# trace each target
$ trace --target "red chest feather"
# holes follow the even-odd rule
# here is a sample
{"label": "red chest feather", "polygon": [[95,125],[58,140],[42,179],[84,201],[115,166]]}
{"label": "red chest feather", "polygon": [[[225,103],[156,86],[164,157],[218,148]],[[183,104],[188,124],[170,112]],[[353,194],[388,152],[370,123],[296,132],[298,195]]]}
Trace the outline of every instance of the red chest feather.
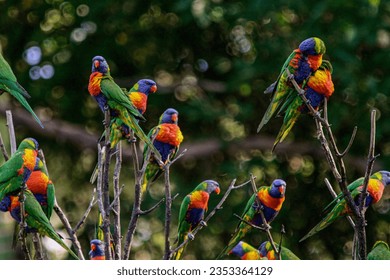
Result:
{"label": "red chest feather", "polygon": [[88,86],[88,90],[90,94],[90,95],[95,96],[99,95],[101,92],[100,83],[103,76],[103,74],[98,72],[95,72],[90,75],[90,77]]}
{"label": "red chest feather", "polygon": [[383,183],[379,180],[375,179],[370,179],[369,182],[367,190],[372,198],[373,198],[372,204],[376,203],[380,200],[382,196],[384,191],[384,187]]}
{"label": "red chest feather", "polygon": [[334,90],[334,85],[331,77],[331,73],[329,71],[321,70],[317,70],[310,78],[308,82],[308,86],[318,93],[323,95],[328,98],[333,94]]}
{"label": "red chest feather", "polygon": [[147,106],[147,95],[143,93],[139,92],[132,92],[129,96],[132,103],[140,112],[142,114],[144,114],[146,110]]}
{"label": "red chest feather", "polygon": [[297,69],[299,65],[299,62],[302,57],[302,55],[299,49],[296,49],[294,50],[295,54],[294,56],[289,63],[289,67],[290,66],[295,69]]}
{"label": "red chest feather", "polygon": [[271,197],[268,192],[267,189],[263,189],[258,192],[258,197],[263,204],[267,207],[272,209],[276,211],[278,211],[280,210],[285,199],[285,197],[277,198]]}
{"label": "red chest feather", "polygon": [[322,63],[322,55],[308,55],[308,61],[310,65],[310,68],[314,71],[315,71],[319,68]]}
{"label": "red chest feather", "polygon": [[176,147],[180,145],[180,144],[183,140],[183,136],[181,132],[179,127],[175,124],[162,124],[161,123],[159,132],[156,138],[156,140],[161,141],[159,142],[167,143],[171,145]]}
{"label": "red chest feather", "polygon": [[207,192],[203,191],[196,191],[191,194],[190,203],[189,207],[192,208],[204,209],[207,210],[207,206],[209,198],[209,194]]}

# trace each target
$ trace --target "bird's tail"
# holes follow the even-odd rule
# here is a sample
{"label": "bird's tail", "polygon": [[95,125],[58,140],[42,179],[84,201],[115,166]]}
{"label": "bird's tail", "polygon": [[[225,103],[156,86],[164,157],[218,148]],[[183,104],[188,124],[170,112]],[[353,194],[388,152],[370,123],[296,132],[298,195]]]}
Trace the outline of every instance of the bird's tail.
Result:
{"label": "bird's tail", "polygon": [[230,240],[228,244],[217,257],[216,259],[221,259],[231,251],[242,238],[243,236],[242,237],[239,230],[238,232],[236,232]]}
{"label": "bird's tail", "polygon": [[[174,260],[180,260],[185,248],[188,243],[182,247],[173,254],[171,259]],[[177,241],[178,246],[184,242],[188,237],[187,235],[180,234]]]}

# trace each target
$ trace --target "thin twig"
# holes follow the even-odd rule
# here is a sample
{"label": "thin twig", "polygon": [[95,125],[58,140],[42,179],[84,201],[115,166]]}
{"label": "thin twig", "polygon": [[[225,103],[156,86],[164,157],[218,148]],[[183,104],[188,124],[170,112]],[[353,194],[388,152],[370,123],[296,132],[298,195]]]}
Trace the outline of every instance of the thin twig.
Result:
{"label": "thin twig", "polygon": [[11,111],[7,110],[6,113],[7,124],[9,133],[10,141],[11,155],[13,155],[16,151],[17,148],[16,143],[15,131],[14,129],[12,113]]}
{"label": "thin twig", "polygon": [[122,161],[122,149],[120,141],[116,147],[117,151],[116,156],[116,160],[113,178],[114,199],[112,203],[109,208],[113,208],[114,224],[113,238],[114,248],[114,259],[118,260],[121,259],[121,241],[122,237],[121,234],[120,211],[120,201],[119,197],[124,187],[120,188],[119,183],[120,174]]}
{"label": "thin twig", "polygon": [[19,236],[19,240],[21,243],[21,247],[24,254],[25,259],[31,259],[27,246],[26,237],[26,233],[27,225],[26,221],[25,204],[25,191],[27,190],[27,186],[25,183],[21,185],[21,188],[19,193],[20,213],[20,217],[21,219],[19,225],[20,223]]}
{"label": "thin twig", "polygon": [[76,233],[85,222],[93,206],[97,203],[96,196],[96,188],[94,188],[93,191],[91,199],[89,205],[84,214],[80,220],[77,224],[72,231],[75,233]]}
{"label": "thin twig", "polygon": [[169,238],[170,233],[171,217],[172,198],[171,195],[170,176],[170,172],[169,168],[170,168],[172,162],[168,162],[164,167],[165,189],[165,223],[164,227],[165,243],[165,251],[163,259],[165,260],[169,260],[171,255],[170,243]]}
{"label": "thin twig", "polygon": [[5,161],[7,161],[9,158],[7,151],[5,147],[3,139],[1,133],[0,134],[0,149],[3,155]]}
{"label": "thin twig", "polygon": [[172,255],[187,244],[188,243],[194,239],[195,239],[196,234],[202,229],[215,214],[217,211],[222,209],[223,207],[222,206],[224,202],[225,202],[229,195],[232,190],[238,189],[243,187],[250,183],[250,181],[247,181],[235,187],[236,179],[233,179],[229,186],[224,195],[219,202],[203,221],[198,224],[189,234],[191,234],[192,238],[188,238],[184,240],[181,244],[178,244],[178,246],[172,250],[171,250],[170,254]]}

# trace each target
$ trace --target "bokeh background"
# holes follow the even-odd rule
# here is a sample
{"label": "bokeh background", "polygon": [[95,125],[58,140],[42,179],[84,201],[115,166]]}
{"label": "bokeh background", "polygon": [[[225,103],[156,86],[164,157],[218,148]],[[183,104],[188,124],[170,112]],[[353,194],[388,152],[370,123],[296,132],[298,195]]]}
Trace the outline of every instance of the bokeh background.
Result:
{"label": "bokeh background", "polygon": [[[250,173],[255,174],[257,185],[268,185],[276,178],[283,178],[287,183],[286,201],[279,215],[272,224],[273,237],[278,242],[282,223],[286,230],[283,243],[302,259],[350,259],[353,231],[345,219],[341,219],[329,228],[302,243],[297,241],[321,219],[322,208],[332,199],[323,182],[327,177],[338,190],[315,134],[314,120],[309,116],[301,117],[285,142],[279,145],[273,154],[269,151],[283,119],[274,119],[257,135],[256,129],[269,102],[269,97],[263,94],[264,89],[275,80],[285,59],[302,40],[314,36],[322,38],[328,48],[324,58],[330,60],[334,68],[335,92],[329,103],[329,119],[341,150],[347,145],[354,126],[358,127],[357,136],[350,151],[345,157],[348,182],[364,175],[370,132],[370,110],[377,109],[376,153],[380,153],[373,170],[389,169],[390,159],[389,89],[390,55],[390,2],[378,0],[314,1],[264,1],[184,0],[166,1],[158,0],[100,1],[24,0],[18,1],[0,0],[0,49],[21,83],[32,96],[29,102],[46,126],[42,130],[24,109],[7,93],[0,97],[0,130],[6,143],[8,139],[4,110],[12,110],[18,142],[27,137],[36,137],[45,154],[50,175],[56,187],[57,200],[67,214],[72,225],[76,224],[88,206],[93,187],[88,181],[97,159],[96,143],[102,131],[103,115],[87,90],[92,57],[100,54],[108,60],[112,75],[120,86],[130,88],[139,78],[152,78],[158,83],[158,92],[150,97],[146,117],[148,121],[141,124],[146,132],[153,127],[164,110],[171,106],[180,112],[179,121],[184,137],[182,148],[188,148],[187,154],[171,167],[172,192],[180,194],[173,204],[172,243],[176,236],[177,216],[182,198],[204,179],[219,180],[223,193],[233,178],[238,184],[247,180]],[[233,191],[224,206],[186,249],[184,257],[188,259],[213,259],[227,243],[238,222],[233,213],[241,214],[251,193],[249,184],[245,189]],[[163,254],[164,206],[140,219],[130,259],[161,259]],[[390,242],[390,196],[387,190],[380,204],[367,212],[367,244],[369,249],[378,239]],[[129,222],[133,198],[133,173],[128,144],[123,143],[124,157],[120,182],[126,186],[121,198],[123,235]],[[19,258],[11,250],[13,223],[7,213],[0,213],[0,259]],[[78,233],[85,255],[89,250],[89,242],[96,234],[97,207],[94,207],[85,225]],[[151,206],[163,196],[163,178],[154,184],[143,208]],[[254,231],[244,239],[256,247],[267,238],[265,233]],[[213,208],[220,198],[212,195],[208,209]],[[62,258],[62,248],[57,253],[49,251],[51,258]],[[60,222],[53,216],[52,223],[62,233]]]}

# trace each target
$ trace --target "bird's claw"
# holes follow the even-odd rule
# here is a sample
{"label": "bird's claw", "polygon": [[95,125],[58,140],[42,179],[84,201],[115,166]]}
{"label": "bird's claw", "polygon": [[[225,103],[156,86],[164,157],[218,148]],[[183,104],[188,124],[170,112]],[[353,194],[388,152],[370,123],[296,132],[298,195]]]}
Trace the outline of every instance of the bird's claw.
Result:
{"label": "bird's claw", "polygon": [[194,240],[195,237],[194,236],[192,233],[188,233],[188,237],[190,240]]}
{"label": "bird's claw", "polygon": [[208,226],[207,225],[207,224],[203,219],[201,222],[200,220],[200,225],[204,227]]}

